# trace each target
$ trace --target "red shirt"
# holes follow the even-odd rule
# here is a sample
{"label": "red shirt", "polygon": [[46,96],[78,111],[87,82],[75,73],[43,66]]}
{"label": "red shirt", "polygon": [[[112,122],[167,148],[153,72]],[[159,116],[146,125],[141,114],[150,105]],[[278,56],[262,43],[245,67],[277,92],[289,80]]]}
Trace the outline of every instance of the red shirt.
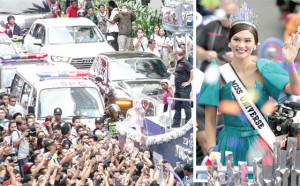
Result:
{"label": "red shirt", "polygon": [[78,7],[74,10],[75,9],[71,6],[67,8],[66,13],[66,14],[70,15],[67,17],[73,17],[77,18],[78,17],[77,14],[78,10],[82,9]]}

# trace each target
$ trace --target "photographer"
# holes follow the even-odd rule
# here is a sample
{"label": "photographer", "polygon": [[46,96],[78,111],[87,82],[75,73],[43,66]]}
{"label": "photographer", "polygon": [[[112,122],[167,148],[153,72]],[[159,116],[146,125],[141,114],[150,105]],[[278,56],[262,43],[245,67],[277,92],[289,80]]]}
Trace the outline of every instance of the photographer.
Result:
{"label": "photographer", "polygon": [[17,150],[17,155],[18,163],[20,170],[21,176],[24,177],[23,166],[28,162],[29,148],[29,144],[27,140],[29,133],[27,130],[27,125],[24,119],[21,122],[16,120],[17,128],[16,130],[12,132],[11,136],[13,143],[13,148],[14,146]]}
{"label": "photographer", "polygon": [[129,49],[131,39],[130,37],[132,30],[132,22],[136,20],[136,16],[131,10],[130,11],[126,5],[123,5],[121,10],[119,10],[118,14],[115,15],[114,20],[116,22],[118,22],[119,31],[118,34],[119,35],[118,37],[119,51],[128,51]]}

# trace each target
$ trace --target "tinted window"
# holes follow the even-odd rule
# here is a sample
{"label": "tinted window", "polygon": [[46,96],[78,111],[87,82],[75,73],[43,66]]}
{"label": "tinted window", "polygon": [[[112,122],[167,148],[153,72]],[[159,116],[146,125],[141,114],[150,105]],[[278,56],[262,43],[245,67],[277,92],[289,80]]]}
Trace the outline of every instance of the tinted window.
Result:
{"label": "tinted window", "polygon": [[16,15],[17,14],[30,14],[41,13],[50,12],[50,8],[49,4],[47,0],[0,0],[0,13],[3,14],[8,14],[8,15],[12,14]]}
{"label": "tinted window", "polygon": [[31,86],[26,83],[25,83],[22,94],[20,104],[21,102],[21,104],[25,109],[28,105],[29,97],[32,87],[31,89]]}

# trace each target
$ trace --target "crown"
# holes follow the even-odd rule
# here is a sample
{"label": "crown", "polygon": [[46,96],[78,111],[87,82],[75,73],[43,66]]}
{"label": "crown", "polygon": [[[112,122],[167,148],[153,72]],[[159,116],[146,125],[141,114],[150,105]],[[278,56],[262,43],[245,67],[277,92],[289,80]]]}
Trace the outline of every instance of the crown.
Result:
{"label": "crown", "polygon": [[231,29],[234,25],[242,23],[247,24],[252,26],[257,30],[258,30],[258,26],[260,21],[257,15],[253,13],[252,9],[249,5],[244,2],[245,3],[242,3],[241,7],[234,12],[230,17],[230,27]]}

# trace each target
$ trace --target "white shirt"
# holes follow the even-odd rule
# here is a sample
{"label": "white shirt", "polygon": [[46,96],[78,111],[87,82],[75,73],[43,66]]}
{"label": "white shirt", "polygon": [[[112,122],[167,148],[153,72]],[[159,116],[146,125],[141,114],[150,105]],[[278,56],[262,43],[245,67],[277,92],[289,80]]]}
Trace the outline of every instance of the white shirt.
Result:
{"label": "white shirt", "polygon": [[16,113],[21,113],[23,118],[24,116],[25,118],[25,111],[23,107],[21,105],[17,104],[14,106],[12,106],[8,104],[8,108],[9,114],[14,115]]}
{"label": "white shirt", "polygon": [[155,47],[153,51],[149,48],[148,48],[144,51],[147,52],[157,55],[156,56],[160,57],[160,53],[159,52]]}
{"label": "white shirt", "polygon": [[[172,49],[176,50],[179,46],[177,45],[181,45],[179,44],[183,43],[185,44],[185,36],[181,36],[180,38],[176,36],[175,48]],[[192,39],[188,36],[187,37],[187,41],[188,49],[187,53],[190,53],[190,50],[193,43]],[[173,47],[174,43],[174,38],[172,38],[169,43],[169,46]]]}
{"label": "white shirt", "polygon": [[[107,22],[107,30],[109,33],[114,32],[119,32],[119,29],[117,23],[113,24],[109,22]],[[115,16],[118,12],[118,9],[116,8],[114,8],[111,13],[110,18],[109,16],[109,20],[113,20]]]}
{"label": "white shirt", "polygon": [[151,39],[155,40],[155,42],[157,38],[160,37],[160,36],[154,33],[154,34],[151,35],[150,38]]}
{"label": "white shirt", "polygon": [[[159,37],[157,38],[156,39],[156,44],[159,45],[169,45],[167,44],[171,41],[170,40],[168,37]],[[168,51],[168,48],[166,47],[158,47],[158,50],[162,50],[161,49],[164,51]]]}
{"label": "white shirt", "polygon": [[[140,52],[146,51],[148,44],[148,40],[145,36],[143,42],[139,42],[139,44],[138,48],[135,48],[135,51],[142,51]],[[138,40],[136,37],[133,41],[134,46]]]}

